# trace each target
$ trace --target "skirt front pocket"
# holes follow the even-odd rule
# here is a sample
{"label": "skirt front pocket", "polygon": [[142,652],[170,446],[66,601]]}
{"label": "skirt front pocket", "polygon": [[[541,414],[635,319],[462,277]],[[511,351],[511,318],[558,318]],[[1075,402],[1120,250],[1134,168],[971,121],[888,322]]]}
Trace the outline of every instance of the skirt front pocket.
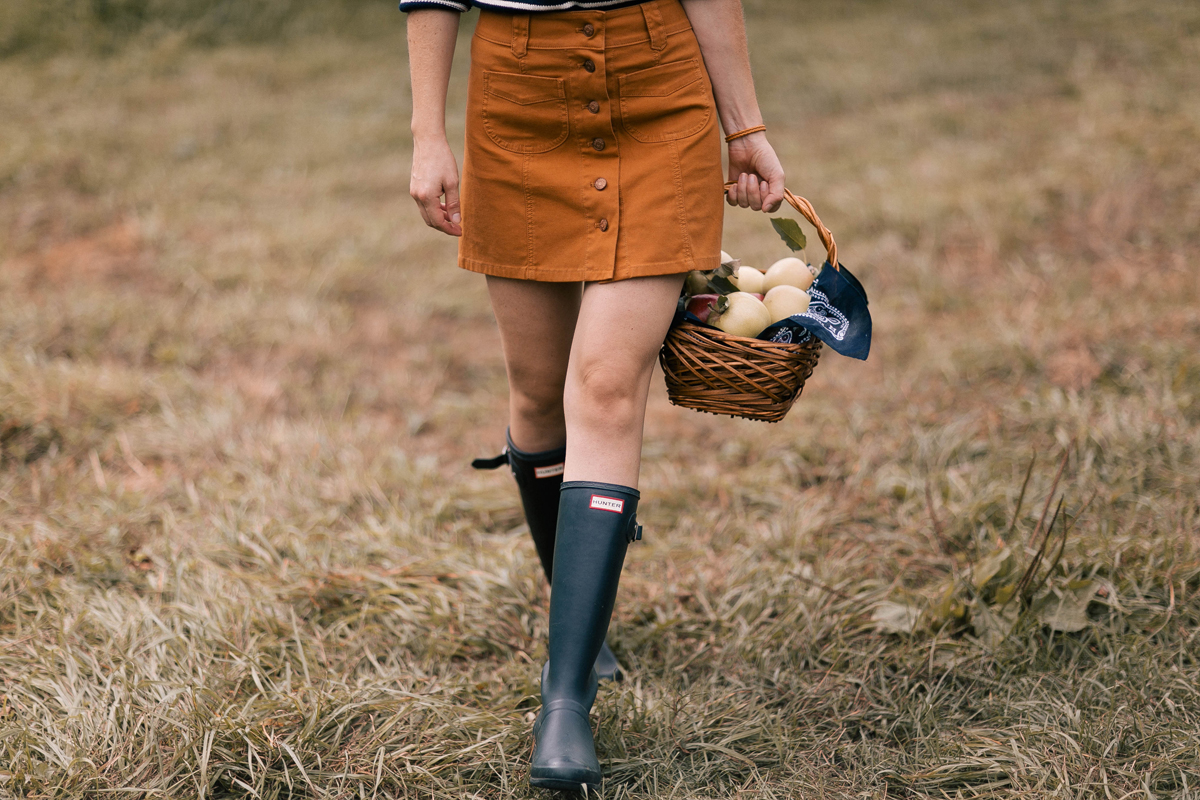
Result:
{"label": "skirt front pocket", "polygon": [[483,85],[482,116],[485,129],[490,139],[504,149],[514,153],[532,154],[549,152],[566,141],[568,134],[568,111],[564,79],[513,73],[483,72]]}
{"label": "skirt front pocket", "polygon": [[705,128],[710,119],[713,105],[705,75],[696,59],[658,65],[621,76],[619,82],[621,121],[626,131],[636,140],[645,143],[657,143],[682,139],[697,134]]}

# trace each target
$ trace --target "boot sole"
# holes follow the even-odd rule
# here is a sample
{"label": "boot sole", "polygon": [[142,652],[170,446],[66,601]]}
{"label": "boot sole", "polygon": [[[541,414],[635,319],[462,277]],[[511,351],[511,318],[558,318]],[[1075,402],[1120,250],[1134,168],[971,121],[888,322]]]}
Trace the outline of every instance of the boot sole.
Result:
{"label": "boot sole", "polygon": [[598,791],[600,787],[600,781],[584,780],[578,780],[567,777],[544,777],[536,778],[531,776],[530,785],[536,788],[548,789],[581,793],[585,791]]}

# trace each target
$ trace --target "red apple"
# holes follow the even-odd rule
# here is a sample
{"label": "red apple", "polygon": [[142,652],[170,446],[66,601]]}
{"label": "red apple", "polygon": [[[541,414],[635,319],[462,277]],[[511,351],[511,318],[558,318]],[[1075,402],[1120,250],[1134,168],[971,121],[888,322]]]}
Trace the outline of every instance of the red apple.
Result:
{"label": "red apple", "polygon": [[716,294],[699,294],[691,297],[688,301],[686,308],[687,312],[692,314],[697,317],[703,322],[707,322],[710,313],[719,296]]}

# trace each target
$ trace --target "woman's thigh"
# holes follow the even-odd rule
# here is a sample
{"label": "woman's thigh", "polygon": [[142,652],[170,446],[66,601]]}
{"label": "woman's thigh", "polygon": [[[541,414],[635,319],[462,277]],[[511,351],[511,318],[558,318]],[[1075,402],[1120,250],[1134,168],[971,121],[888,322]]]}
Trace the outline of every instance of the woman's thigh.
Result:
{"label": "woman's thigh", "polygon": [[575,330],[565,393],[566,420],[569,432],[567,466],[568,480],[597,480],[636,486],[647,392],[656,359],[673,317],[684,275],[668,275],[586,285]]}
{"label": "woman's thigh", "polygon": [[562,396],[581,299],[582,285],[578,283],[553,283],[501,278],[488,276],[488,289],[501,339],[510,389],[510,431],[517,448],[535,451],[561,446],[565,434],[562,412]]}

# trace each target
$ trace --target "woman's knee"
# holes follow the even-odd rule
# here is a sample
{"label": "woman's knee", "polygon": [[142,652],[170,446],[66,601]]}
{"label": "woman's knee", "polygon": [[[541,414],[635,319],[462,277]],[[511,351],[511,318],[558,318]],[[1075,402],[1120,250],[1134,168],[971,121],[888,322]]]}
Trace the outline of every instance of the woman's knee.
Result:
{"label": "woman's knee", "polygon": [[564,414],[564,401],[562,388],[560,384],[558,387],[540,387],[532,389],[510,388],[510,403],[513,413],[532,425],[561,425]]}
{"label": "woman's knee", "polygon": [[607,424],[618,425],[640,417],[645,400],[645,381],[639,370],[608,363],[599,363],[574,371],[568,377],[564,400],[567,415],[574,419],[590,418],[604,420]]}
{"label": "woman's knee", "polygon": [[560,363],[555,359],[512,361],[508,364],[508,374],[511,406],[513,411],[533,421],[541,419],[557,420],[561,421],[563,413],[563,395],[566,376],[565,356]]}

